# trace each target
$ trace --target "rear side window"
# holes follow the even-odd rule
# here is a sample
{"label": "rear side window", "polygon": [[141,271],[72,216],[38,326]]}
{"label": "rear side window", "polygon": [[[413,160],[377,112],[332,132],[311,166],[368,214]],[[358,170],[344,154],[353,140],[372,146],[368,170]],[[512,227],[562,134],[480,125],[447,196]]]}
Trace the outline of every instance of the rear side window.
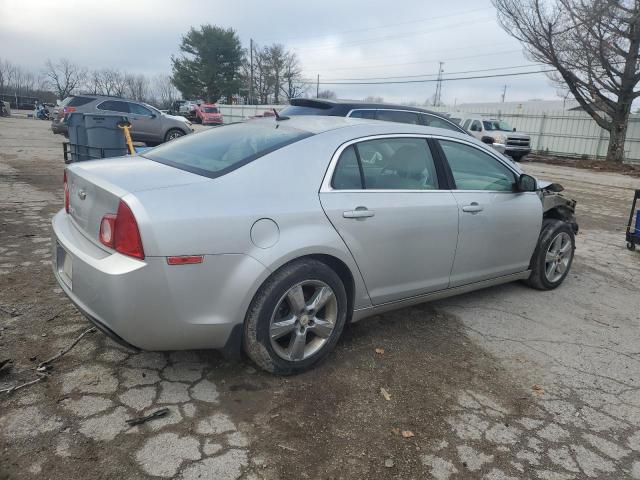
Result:
{"label": "rear side window", "polygon": [[370,119],[375,119],[376,117],[376,111],[374,110],[355,110],[350,113],[349,117],[355,118]]}
{"label": "rear side window", "polygon": [[66,104],[63,106],[76,107],[82,106],[89,103],[95,99],[90,97],[77,96],[73,96],[75,97],[71,97],[70,101]]}
{"label": "rear side window", "polygon": [[435,164],[426,140],[422,138],[385,138],[366,141],[351,146],[344,150],[336,166],[332,183],[333,189],[355,189],[404,190],[433,190],[439,188]]}
{"label": "rear side window", "polygon": [[100,110],[111,111],[123,113],[130,113],[129,107],[127,102],[121,101],[117,101],[109,100],[103,102],[96,107]]}
{"label": "rear side window", "polygon": [[432,115],[424,114],[422,115],[425,125],[432,127],[441,128],[458,132],[461,132],[456,126],[447,121]]}
{"label": "rear side window", "polygon": [[470,125],[471,121],[472,120],[468,119],[464,121],[463,127],[465,130],[469,130],[468,129]]}
{"label": "rear side window", "polygon": [[377,119],[380,120],[400,123],[413,124],[420,125],[418,114],[414,112],[401,111],[387,110],[377,110]]}
{"label": "rear side window", "polygon": [[218,177],[238,168],[260,157],[312,135],[312,133],[271,121],[254,121],[246,123],[234,124],[183,137],[178,140],[169,142],[146,152],[142,156],[146,158],[194,173],[213,178]]}

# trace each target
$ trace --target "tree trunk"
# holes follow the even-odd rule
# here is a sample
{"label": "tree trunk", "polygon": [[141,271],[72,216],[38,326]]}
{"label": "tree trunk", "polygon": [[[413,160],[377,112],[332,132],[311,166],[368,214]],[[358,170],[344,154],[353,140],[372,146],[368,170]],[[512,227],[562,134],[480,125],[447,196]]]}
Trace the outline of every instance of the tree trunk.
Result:
{"label": "tree trunk", "polygon": [[630,103],[627,107],[626,102],[624,102],[621,109],[617,111],[612,119],[611,124],[610,136],[606,159],[608,161],[619,163],[622,163],[624,159],[624,151],[628,122],[630,111]]}

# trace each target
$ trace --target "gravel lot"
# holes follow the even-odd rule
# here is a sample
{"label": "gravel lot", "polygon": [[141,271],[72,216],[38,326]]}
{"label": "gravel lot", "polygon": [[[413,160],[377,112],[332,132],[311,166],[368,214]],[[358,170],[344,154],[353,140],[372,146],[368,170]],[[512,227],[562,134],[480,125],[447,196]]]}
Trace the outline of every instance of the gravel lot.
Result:
{"label": "gravel lot", "polygon": [[[55,365],[48,380],[0,398],[0,478],[133,479],[156,477],[188,479],[356,479],[365,478],[506,479],[519,478],[548,480],[640,478],[640,254],[626,251],[623,231],[634,188],[640,188],[640,181],[631,177],[542,164],[524,164],[531,174],[563,183],[569,196],[577,199],[580,231],[573,270],[562,287],[552,292],[538,292],[516,283],[387,314],[349,327],[335,353],[319,369],[291,378],[276,378],[256,370],[250,363],[227,363],[215,352],[202,351],[130,354],[100,333],[91,333]],[[62,204],[62,137],[51,135],[48,122],[19,118],[0,119],[0,360],[13,359],[11,370],[0,372],[0,389],[37,377],[33,367],[72,342],[88,325],[58,289],[50,271],[49,220]],[[124,420],[168,406],[169,416],[129,429]]]}

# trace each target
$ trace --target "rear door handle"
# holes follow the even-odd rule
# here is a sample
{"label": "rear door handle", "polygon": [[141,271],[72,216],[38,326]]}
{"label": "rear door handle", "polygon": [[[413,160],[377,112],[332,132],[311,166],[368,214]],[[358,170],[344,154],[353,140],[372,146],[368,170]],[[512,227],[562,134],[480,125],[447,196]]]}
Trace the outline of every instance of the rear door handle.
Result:
{"label": "rear door handle", "polygon": [[355,219],[372,217],[375,215],[375,211],[369,210],[365,207],[358,207],[354,210],[346,211],[343,212],[343,218],[355,218]]}
{"label": "rear door handle", "polygon": [[472,213],[477,213],[483,211],[483,207],[476,202],[472,202],[471,204],[463,206],[462,208],[463,212]]}

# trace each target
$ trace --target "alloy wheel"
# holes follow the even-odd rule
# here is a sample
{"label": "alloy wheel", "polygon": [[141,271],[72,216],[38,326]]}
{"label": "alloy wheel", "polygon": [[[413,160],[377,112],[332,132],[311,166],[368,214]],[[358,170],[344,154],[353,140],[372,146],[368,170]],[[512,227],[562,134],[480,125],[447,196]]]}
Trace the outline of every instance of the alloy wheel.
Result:
{"label": "alloy wheel", "polygon": [[270,321],[269,332],[271,345],[278,356],[289,361],[301,361],[310,357],[320,350],[328,341],[335,327],[338,316],[338,303],[334,291],[324,282],[317,280],[308,280],[297,284],[290,288],[279,300]]}
{"label": "alloy wheel", "polygon": [[568,267],[573,254],[572,242],[569,234],[565,232],[560,232],[550,243],[545,258],[545,274],[546,278],[549,282],[554,283],[561,279]]}

